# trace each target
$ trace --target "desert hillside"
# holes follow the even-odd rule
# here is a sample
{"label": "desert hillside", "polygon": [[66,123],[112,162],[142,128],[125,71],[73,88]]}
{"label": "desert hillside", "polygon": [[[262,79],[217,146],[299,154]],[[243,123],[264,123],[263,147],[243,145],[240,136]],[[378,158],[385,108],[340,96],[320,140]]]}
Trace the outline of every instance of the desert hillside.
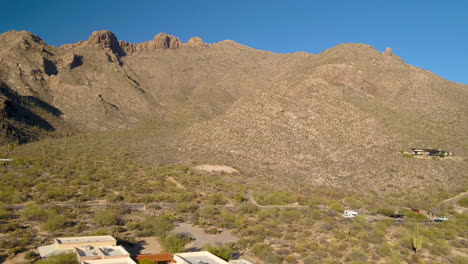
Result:
{"label": "desert hillside", "polygon": [[[389,48],[383,53],[366,44],[342,44],[317,54],[304,53],[280,54],[254,49],[230,40],[207,44],[197,36],[185,43],[175,36],[161,33],[145,43],[131,43],[118,39],[110,30],[92,32],[89,39],[59,47],[51,46],[33,33],[12,31],[0,35],[0,263],[65,263],[61,257],[71,258],[69,263],[77,263],[75,254],[39,260],[36,249],[59,237],[112,235],[135,256],[152,240],[151,253],[165,252],[178,253],[196,246],[228,259],[240,255],[260,264],[373,263],[467,263],[468,143],[468,85],[450,82],[428,71],[409,65]],[[410,148],[443,149],[454,155],[415,155]],[[213,239],[223,236],[229,232],[236,242],[221,245]],[[197,232],[175,233],[182,225]],[[198,236],[214,238],[200,243]]]}
{"label": "desert hillside", "polygon": [[[48,136],[62,136],[67,134],[134,129],[148,120],[155,120],[176,126],[178,131],[164,141],[165,159],[188,164],[218,163],[233,166],[247,175],[255,176],[250,180],[267,179],[310,185],[323,185],[360,191],[360,185],[373,192],[407,194],[437,186],[445,190],[453,190],[466,180],[468,145],[468,86],[451,82],[422,69],[407,64],[389,49],[383,53],[366,44],[342,44],[318,54],[305,53],[279,54],[253,49],[230,40],[209,44],[195,36],[185,44],[174,36],[161,33],[149,41],[135,44],[120,40],[110,31],[93,32],[88,40],[60,47],[50,46],[33,33],[12,31],[0,35],[0,80],[2,84],[2,143],[35,141]],[[455,153],[454,157],[442,160],[404,158],[399,152],[414,148],[441,148]],[[162,155],[150,143],[157,140],[147,134],[135,139],[134,144],[142,144],[147,159]]]}

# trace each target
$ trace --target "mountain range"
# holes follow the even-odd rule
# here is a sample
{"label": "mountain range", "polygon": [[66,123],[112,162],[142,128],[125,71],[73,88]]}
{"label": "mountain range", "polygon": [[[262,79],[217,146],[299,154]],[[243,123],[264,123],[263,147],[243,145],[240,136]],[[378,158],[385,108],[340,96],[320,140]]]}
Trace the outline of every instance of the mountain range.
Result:
{"label": "mountain range", "polygon": [[[321,185],[359,191],[366,185],[365,191],[377,194],[407,194],[422,191],[454,190],[466,184],[468,141],[468,85],[448,81],[429,71],[409,65],[389,48],[383,53],[366,44],[341,44],[317,54],[303,52],[280,54],[254,49],[230,40],[209,44],[197,36],[184,43],[177,37],[163,33],[156,35],[153,40],[136,44],[120,41],[110,30],[92,32],[88,40],[59,47],[47,45],[40,37],[25,31],[10,31],[0,35],[0,144],[25,143],[51,137],[64,137],[76,134],[135,129],[147,120],[157,120],[180,128],[165,144],[170,150],[167,154],[176,162],[191,164],[223,164],[235,167],[245,175],[253,176],[251,180],[274,184],[280,182],[290,186],[305,185]],[[440,148],[454,153],[453,157],[442,159],[421,159],[404,157],[401,152],[411,148]],[[145,153],[151,157],[156,149]]]}

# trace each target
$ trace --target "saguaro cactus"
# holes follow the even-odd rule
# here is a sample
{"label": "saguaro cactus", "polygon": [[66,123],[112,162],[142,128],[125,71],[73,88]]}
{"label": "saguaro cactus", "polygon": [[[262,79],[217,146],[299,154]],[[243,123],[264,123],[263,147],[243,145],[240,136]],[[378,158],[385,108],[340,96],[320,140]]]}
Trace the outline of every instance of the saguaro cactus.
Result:
{"label": "saguaro cactus", "polygon": [[415,253],[419,253],[418,252],[422,247],[422,238],[419,234],[419,224],[416,224],[414,227],[414,228],[411,241],[412,243],[413,251],[414,249]]}

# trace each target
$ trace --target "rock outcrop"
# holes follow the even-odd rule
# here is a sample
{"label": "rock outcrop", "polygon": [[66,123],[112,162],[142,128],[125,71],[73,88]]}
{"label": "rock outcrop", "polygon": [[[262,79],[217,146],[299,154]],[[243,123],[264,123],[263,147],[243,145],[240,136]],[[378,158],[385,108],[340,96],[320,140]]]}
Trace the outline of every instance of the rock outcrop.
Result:
{"label": "rock outcrop", "polygon": [[388,47],[386,47],[386,49],[384,53],[384,54],[388,56],[392,56],[393,52],[392,54],[392,48]]}
{"label": "rock outcrop", "polygon": [[103,49],[110,49],[113,53],[118,55],[121,56],[125,55],[118,42],[117,38],[114,34],[114,33],[108,30],[104,30],[100,31],[96,31],[92,33],[92,34],[86,42],[86,45],[99,47]]}
{"label": "rock outcrop", "polygon": [[69,52],[62,56],[58,64],[59,67],[68,69],[72,69],[80,65],[81,65],[81,61],[80,56],[77,55],[71,52]]}
{"label": "rock outcrop", "polygon": [[154,37],[153,40],[145,42],[134,44],[123,41],[120,41],[120,45],[125,52],[127,53],[147,51],[151,51],[165,49],[177,49],[182,47],[182,41],[175,36],[164,33],[160,33]]}
{"label": "rock outcrop", "polygon": [[[191,47],[206,47],[210,46],[199,37],[192,37],[187,43],[183,43],[178,37],[164,33],[157,34],[152,40],[140,43],[130,43],[122,40],[118,41],[117,37],[110,30],[94,31],[87,41],[81,41],[77,43],[64,45],[61,47],[72,48],[79,46],[85,46],[96,47],[100,49],[105,50],[108,56],[114,57],[113,55],[120,57],[136,52],[143,52],[170,49],[178,49],[184,46]],[[119,59],[113,58],[112,61],[116,61]]]}
{"label": "rock outcrop", "polygon": [[119,44],[118,40],[114,33],[108,30],[102,30],[100,31],[94,31],[90,37],[85,41],[81,41],[77,43],[64,45],[61,47],[72,48],[79,46],[85,46],[96,47],[103,50],[108,51],[119,56],[125,56],[125,53]]}
{"label": "rock outcrop", "polygon": [[190,39],[184,46],[193,47],[207,47],[210,45],[208,44],[203,42],[203,40],[199,37],[194,37]]}

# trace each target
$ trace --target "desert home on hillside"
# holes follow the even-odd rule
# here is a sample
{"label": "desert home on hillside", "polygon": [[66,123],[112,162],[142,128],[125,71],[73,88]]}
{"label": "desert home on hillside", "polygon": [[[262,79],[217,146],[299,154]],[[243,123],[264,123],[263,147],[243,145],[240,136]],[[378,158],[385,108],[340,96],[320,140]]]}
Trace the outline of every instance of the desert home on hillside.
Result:
{"label": "desert home on hillside", "polygon": [[420,155],[435,156],[439,156],[444,157],[453,155],[451,154],[453,153],[444,150],[438,149],[416,149],[414,148],[410,150],[410,153],[414,155]]}
{"label": "desert home on hillside", "polygon": [[121,246],[117,246],[116,239],[111,236],[88,236],[84,237],[67,237],[54,239],[54,243],[46,246],[38,247],[38,250],[41,258],[45,258],[63,253],[75,253],[79,262],[82,264],[137,264],[130,258],[130,254]]}

